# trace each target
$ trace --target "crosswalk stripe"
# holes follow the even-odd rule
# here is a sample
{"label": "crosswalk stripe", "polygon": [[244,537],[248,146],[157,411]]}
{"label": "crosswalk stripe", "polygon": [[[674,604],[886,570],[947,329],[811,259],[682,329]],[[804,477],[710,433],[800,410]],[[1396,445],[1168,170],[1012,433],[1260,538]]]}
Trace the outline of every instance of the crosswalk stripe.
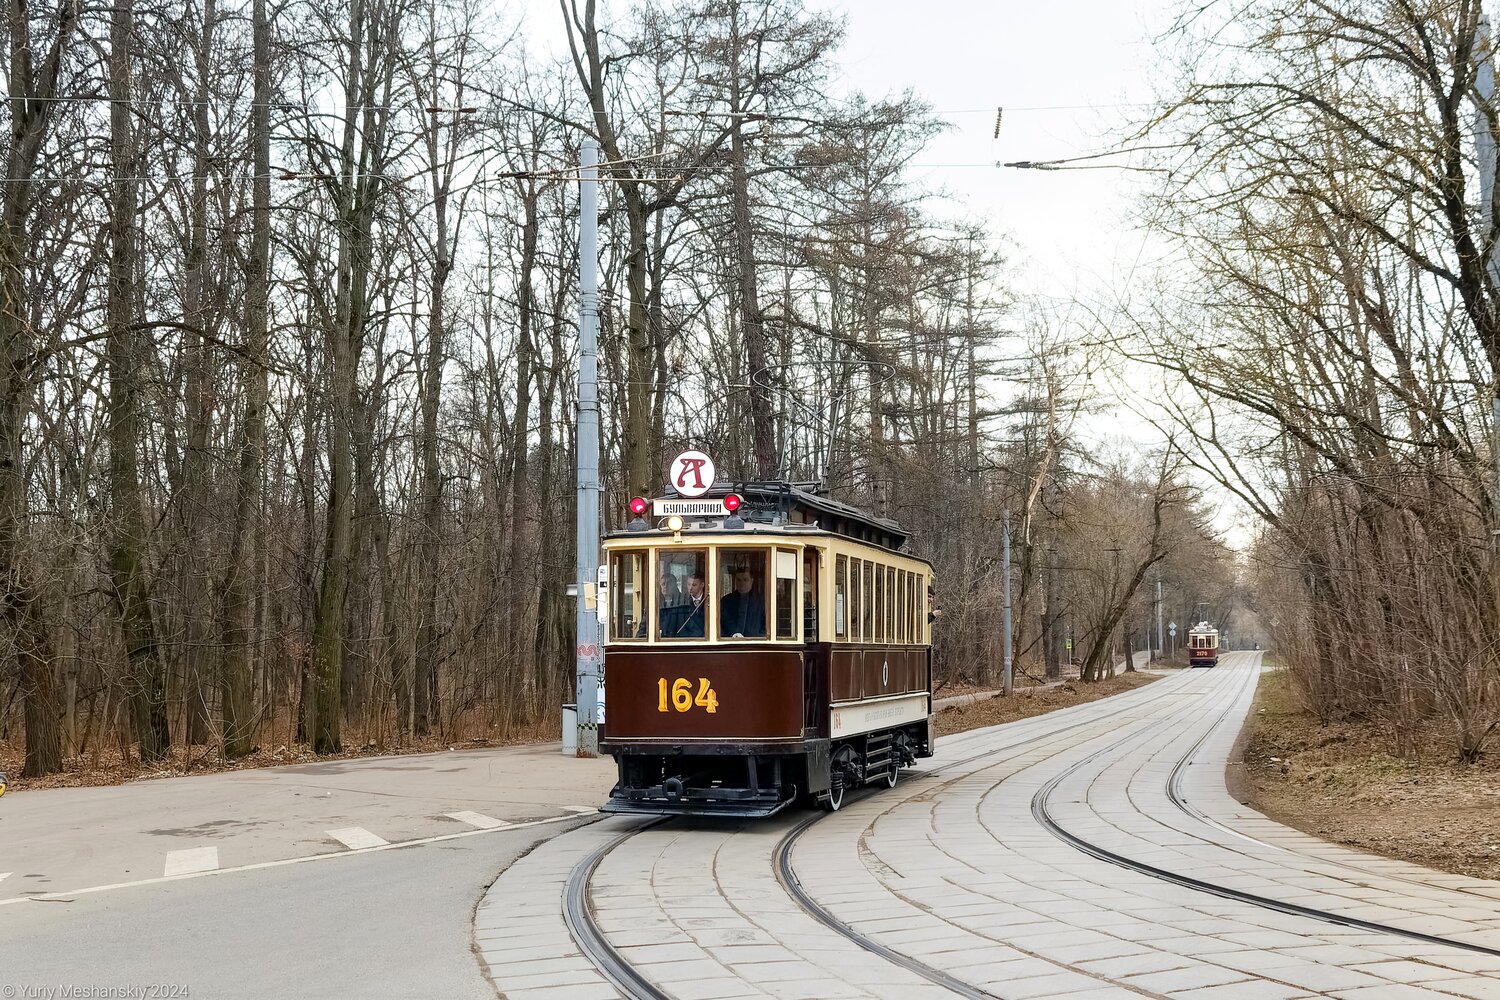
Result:
{"label": "crosswalk stripe", "polygon": [[472,811],[460,811],[446,814],[448,817],[481,829],[495,829],[512,825],[505,821]]}
{"label": "crosswalk stripe", "polygon": [[357,827],[326,831],[328,836],[342,843],[350,849],[356,850],[387,845],[388,841],[365,829]]}
{"label": "crosswalk stripe", "polygon": [[164,869],[164,877],[200,872],[217,870],[220,866],[217,847],[210,846],[198,848],[180,850],[167,852]]}

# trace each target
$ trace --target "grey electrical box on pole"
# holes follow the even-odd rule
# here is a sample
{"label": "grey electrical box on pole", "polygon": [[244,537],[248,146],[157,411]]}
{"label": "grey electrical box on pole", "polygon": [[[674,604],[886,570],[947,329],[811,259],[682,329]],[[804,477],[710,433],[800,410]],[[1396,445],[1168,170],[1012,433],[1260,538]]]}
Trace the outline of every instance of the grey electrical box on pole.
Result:
{"label": "grey electrical box on pole", "polygon": [[598,755],[597,703],[603,653],[598,615],[594,606],[600,546],[599,418],[597,392],[597,340],[598,318],[597,269],[597,232],[598,146],[595,140],[585,138],[580,151],[580,220],[579,245],[581,301],[577,431],[576,606],[576,663],[578,746],[577,757],[593,757]]}
{"label": "grey electrical box on pole", "polygon": [[1011,552],[1010,521],[1008,506],[1003,515],[1003,691],[1007,696],[1013,692],[1012,609],[1011,600]]}

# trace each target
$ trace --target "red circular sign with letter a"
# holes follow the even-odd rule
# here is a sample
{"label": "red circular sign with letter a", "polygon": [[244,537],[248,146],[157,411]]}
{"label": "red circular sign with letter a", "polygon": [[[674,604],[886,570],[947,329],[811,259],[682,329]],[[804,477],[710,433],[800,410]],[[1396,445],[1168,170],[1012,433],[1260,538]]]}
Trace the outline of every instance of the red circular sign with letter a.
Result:
{"label": "red circular sign with letter a", "polygon": [[701,497],[709,491],[715,481],[715,469],[713,461],[705,454],[699,451],[687,451],[675,457],[669,468],[669,483],[680,496],[691,498]]}

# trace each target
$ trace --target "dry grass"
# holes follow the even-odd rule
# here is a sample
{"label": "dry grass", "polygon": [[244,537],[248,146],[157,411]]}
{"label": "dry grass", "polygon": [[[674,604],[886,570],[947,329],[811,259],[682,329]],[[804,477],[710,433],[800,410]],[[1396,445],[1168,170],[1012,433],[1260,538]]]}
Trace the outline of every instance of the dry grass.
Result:
{"label": "dry grass", "polygon": [[1415,756],[1395,755],[1390,734],[1367,722],[1352,719],[1323,726],[1299,704],[1285,673],[1278,671],[1262,676],[1255,704],[1241,740],[1242,759],[1229,765],[1230,788],[1236,797],[1278,821],[1321,838],[1449,872],[1500,879],[1500,752],[1491,751],[1472,767],[1459,764],[1453,740],[1437,725],[1426,733]]}
{"label": "dry grass", "polygon": [[221,757],[216,746],[196,746],[189,749],[174,744],[167,759],[143,765],[131,755],[116,748],[64,759],[64,771],[38,779],[22,779],[20,775],[24,762],[24,747],[0,741],[0,770],[9,775],[9,792],[31,789],[117,785],[133,781],[343,759],[537,743],[558,739],[557,722],[551,718],[525,726],[514,727],[504,736],[442,740],[435,736],[398,742],[367,740],[357,734],[345,736],[342,753],[317,755],[305,743],[256,748],[250,755],[232,762]]}
{"label": "dry grass", "polygon": [[998,697],[961,706],[950,707],[939,712],[934,719],[936,734],[942,736],[1019,720],[1078,705],[1137,688],[1158,679],[1155,675],[1134,672],[1119,674],[1112,678],[1091,684],[1073,680],[1056,687],[1031,690],[1019,689],[1009,697]]}

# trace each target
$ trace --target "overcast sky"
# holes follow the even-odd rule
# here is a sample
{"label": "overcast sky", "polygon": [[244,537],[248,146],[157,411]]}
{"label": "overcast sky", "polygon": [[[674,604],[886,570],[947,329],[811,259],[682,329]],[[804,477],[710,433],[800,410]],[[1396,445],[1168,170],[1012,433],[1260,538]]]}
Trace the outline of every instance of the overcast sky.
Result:
{"label": "overcast sky", "polygon": [[[954,127],[933,141],[919,162],[936,165],[924,171],[933,184],[951,192],[1015,241],[1014,256],[1022,291],[1065,296],[1132,267],[1141,253],[1141,240],[1126,224],[1135,175],[1113,170],[1050,172],[994,168],[995,161],[1048,159],[1100,151],[1116,138],[1113,131],[1153,98],[1154,68],[1160,57],[1151,40],[1167,26],[1176,0],[807,0],[811,7],[844,14],[849,36],[838,60],[848,85],[876,96],[911,88]],[[993,138],[996,107],[1006,108],[999,140]]]}

